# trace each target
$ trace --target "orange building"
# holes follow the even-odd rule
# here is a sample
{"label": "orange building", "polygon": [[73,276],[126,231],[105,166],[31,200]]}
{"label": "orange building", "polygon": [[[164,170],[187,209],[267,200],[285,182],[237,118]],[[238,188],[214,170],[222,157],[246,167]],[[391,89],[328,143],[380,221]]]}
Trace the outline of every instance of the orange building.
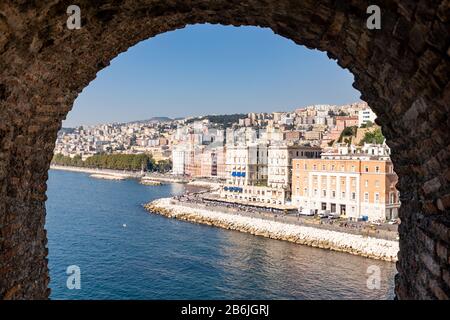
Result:
{"label": "orange building", "polygon": [[398,217],[398,209],[400,205],[399,194],[395,187],[398,179],[393,169],[393,165],[389,158],[385,156],[376,157],[367,155],[353,155],[346,156],[324,157],[320,159],[293,159],[292,194],[293,204],[299,207],[316,211],[326,210],[354,220],[362,218],[372,221],[393,219]]}
{"label": "orange building", "polygon": [[349,116],[336,116],[336,124],[335,128],[338,130],[342,131],[343,130],[347,127],[354,126],[358,126],[359,120],[360,119],[356,116],[353,117]]}

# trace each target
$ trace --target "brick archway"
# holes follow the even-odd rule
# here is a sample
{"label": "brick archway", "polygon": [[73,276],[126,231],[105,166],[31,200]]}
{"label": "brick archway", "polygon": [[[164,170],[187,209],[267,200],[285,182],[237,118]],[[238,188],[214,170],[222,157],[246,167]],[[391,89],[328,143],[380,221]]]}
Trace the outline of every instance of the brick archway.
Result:
{"label": "brick archway", "polygon": [[[155,0],[151,1],[105,0],[101,6],[89,0],[69,1],[34,1],[29,3],[5,0],[0,3],[0,297],[17,299],[26,298],[45,298],[49,295],[45,222],[46,180],[57,132],[77,96],[114,57],[140,41],[164,32],[195,23],[220,23],[226,25],[250,25],[267,27],[298,44],[324,51],[355,75],[355,86],[378,115],[378,121],[392,151],[392,159],[399,177],[398,187],[402,196],[399,261],[397,265],[396,292],[398,298],[446,298],[450,296],[449,254],[450,232],[450,129],[450,95],[449,0],[409,1],[403,0],[377,1],[382,10],[382,30],[367,30],[366,24],[368,1],[311,0],[297,1],[284,0],[244,1],[214,0]],[[82,30],[66,29],[66,8],[74,3],[81,7]]]}

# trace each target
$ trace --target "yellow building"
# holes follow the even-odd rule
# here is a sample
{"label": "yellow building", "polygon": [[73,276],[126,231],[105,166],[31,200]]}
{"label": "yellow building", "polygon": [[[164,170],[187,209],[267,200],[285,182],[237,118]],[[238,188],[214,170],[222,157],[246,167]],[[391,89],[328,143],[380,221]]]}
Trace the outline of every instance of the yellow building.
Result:
{"label": "yellow building", "polygon": [[293,159],[292,194],[293,204],[299,207],[314,211],[327,210],[345,217],[353,219],[365,218],[371,221],[386,220],[398,218],[398,209],[400,205],[399,194],[395,187],[398,179],[393,169],[393,164],[387,156],[378,156],[349,154],[345,156],[324,156],[320,159]]}

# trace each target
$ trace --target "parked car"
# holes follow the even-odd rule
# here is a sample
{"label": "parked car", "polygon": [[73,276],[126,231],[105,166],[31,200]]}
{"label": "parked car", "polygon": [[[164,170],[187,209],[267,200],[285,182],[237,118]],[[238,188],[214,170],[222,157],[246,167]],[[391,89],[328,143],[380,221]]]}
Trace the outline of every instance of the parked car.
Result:
{"label": "parked car", "polygon": [[322,218],[327,218],[330,214],[331,213],[330,210],[320,210],[318,214],[319,217]]}
{"label": "parked car", "polygon": [[311,209],[301,208],[303,209],[299,209],[298,212],[301,215],[308,216],[312,216],[314,215],[314,211]]}
{"label": "parked car", "polygon": [[336,219],[340,218],[340,214],[339,214],[335,212],[331,212],[328,216],[329,219]]}

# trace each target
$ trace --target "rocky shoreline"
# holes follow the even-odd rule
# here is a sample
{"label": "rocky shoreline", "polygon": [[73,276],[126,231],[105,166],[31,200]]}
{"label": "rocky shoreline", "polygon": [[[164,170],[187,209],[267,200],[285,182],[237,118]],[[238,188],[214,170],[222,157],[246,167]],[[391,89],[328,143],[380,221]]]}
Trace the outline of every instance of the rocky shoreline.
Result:
{"label": "rocky shoreline", "polygon": [[399,248],[398,241],[394,241],[335,231],[325,230],[307,226],[301,226],[259,218],[195,208],[184,206],[170,198],[162,198],[144,205],[145,209],[151,213],[159,214],[166,217],[228,229],[265,237],[273,239],[282,240],[304,245],[353,254],[369,258],[393,262],[397,261],[397,255]]}

